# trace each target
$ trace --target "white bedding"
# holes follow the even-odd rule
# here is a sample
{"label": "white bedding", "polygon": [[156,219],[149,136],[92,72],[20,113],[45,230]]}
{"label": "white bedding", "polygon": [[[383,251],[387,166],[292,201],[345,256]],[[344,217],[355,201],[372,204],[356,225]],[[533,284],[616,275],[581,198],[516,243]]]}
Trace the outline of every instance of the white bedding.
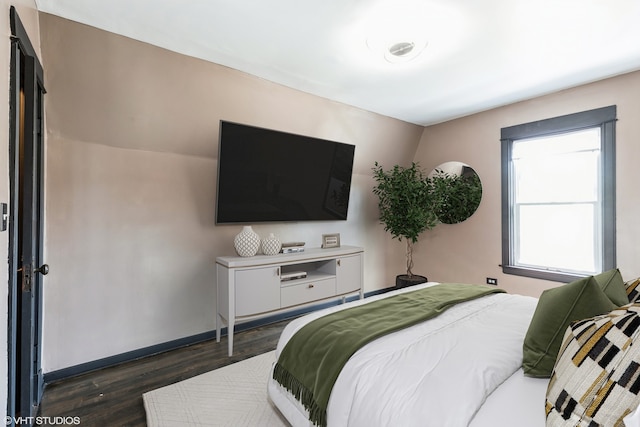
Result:
{"label": "white bedding", "polygon": [[[496,426],[496,418],[488,425],[481,419],[494,416],[480,410],[493,391],[509,378],[505,385],[519,387],[517,374],[522,362],[522,343],[537,302],[535,298],[504,294],[495,294],[455,306],[434,319],[378,339],[356,352],[344,367],[334,386],[327,408],[328,426],[471,426],[475,427]],[[309,426],[304,407],[271,378],[268,387],[270,397],[293,426]],[[291,336],[305,324],[314,319],[332,312],[396,294],[413,291],[413,287],[320,311],[292,321],[283,332],[276,351],[277,357]],[[531,408],[539,408],[539,421],[530,426],[544,426],[544,393],[547,381],[533,380],[529,391],[531,395],[540,394]],[[501,405],[501,398],[491,405],[508,413],[514,406]],[[506,397],[513,397],[515,392],[507,392]],[[523,417],[516,417],[522,426]],[[432,283],[420,287],[436,285]]]}
{"label": "white bedding", "polygon": [[487,399],[475,416],[468,427],[545,427],[545,398],[548,382],[547,378],[533,378],[524,376],[523,369],[519,369],[493,392]]}

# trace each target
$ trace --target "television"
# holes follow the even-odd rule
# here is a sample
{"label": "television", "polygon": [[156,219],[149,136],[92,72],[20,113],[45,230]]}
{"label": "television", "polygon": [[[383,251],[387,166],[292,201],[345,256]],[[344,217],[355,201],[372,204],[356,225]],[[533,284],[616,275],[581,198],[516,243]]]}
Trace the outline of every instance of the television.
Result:
{"label": "television", "polygon": [[348,144],[225,121],[220,121],[216,209],[216,224],[245,223],[347,220],[355,146]]}

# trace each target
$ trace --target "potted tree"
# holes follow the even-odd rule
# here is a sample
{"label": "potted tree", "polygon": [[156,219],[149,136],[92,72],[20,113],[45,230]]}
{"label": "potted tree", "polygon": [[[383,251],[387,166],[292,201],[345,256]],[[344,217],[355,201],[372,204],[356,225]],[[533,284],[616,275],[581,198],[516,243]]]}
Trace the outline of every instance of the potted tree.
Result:
{"label": "potted tree", "polygon": [[419,235],[424,231],[435,227],[438,223],[438,219],[434,210],[434,194],[432,184],[426,173],[414,161],[409,168],[396,165],[386,172],[377,161],[373,169],[375,182],[377,183],[372,192],[379,197],[380,220],[385,230],[391,233],[393,238],[406,241],[406,274],[396,276],[396,287],[402,287],[425,282],[428,278],[413,273],[413,246],[418,240]]}

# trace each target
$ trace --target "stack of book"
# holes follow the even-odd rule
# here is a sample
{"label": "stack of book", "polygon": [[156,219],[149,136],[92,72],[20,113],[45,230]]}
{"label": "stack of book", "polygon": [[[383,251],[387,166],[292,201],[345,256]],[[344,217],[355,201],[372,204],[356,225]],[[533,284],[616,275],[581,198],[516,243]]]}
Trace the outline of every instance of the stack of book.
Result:
{"label": "stack of book", "polygon": [[292,253],[303,252],[305,247],[305,242],[284,242],[280,251],[282,253]]}

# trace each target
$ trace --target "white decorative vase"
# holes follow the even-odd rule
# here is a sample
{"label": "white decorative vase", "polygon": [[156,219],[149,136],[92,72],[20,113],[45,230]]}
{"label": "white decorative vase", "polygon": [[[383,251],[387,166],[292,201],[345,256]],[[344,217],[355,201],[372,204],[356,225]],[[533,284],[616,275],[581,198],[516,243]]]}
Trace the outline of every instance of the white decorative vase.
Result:
{"label": "white decorative vase", "polygon": [[279,239],[272,233],[270,233],[269,236],[262,241],[262,252],[266,255],[274,255],[278,254],[281,248],[281,243]]}
{"label": "white decorative vase", "polygon": [[253,256],[257,253],[260,246],[260,238],[258,234],[254,232],[251,226],[243,226],[242,231],[235,236],[234,241],[234,246],[236,250],[237,254],[243,257],[248,257]]}

